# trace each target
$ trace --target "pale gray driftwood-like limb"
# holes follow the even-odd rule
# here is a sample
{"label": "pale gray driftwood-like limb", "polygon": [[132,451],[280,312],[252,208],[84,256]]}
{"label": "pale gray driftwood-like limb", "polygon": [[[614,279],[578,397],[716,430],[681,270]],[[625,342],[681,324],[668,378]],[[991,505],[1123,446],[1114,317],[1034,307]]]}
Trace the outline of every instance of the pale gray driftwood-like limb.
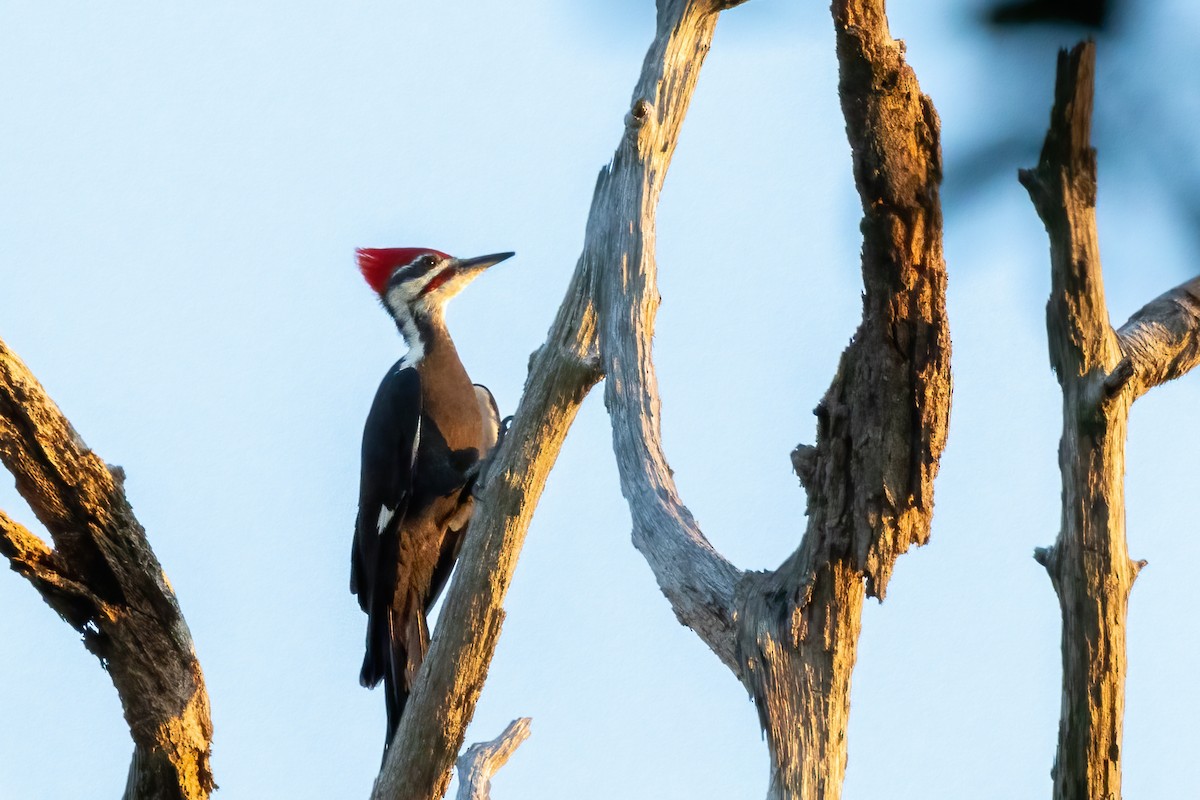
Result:
{"label": "pale gray driftwood-like limb", "polygon": [[[655,216],[666,165],[674,150],[683,116],[672,112],[688,101],[699,69],[677,70],[677,79],[668,81],[645,70],[636,88],[625,136],[613,160],[614,168],[601,174],[617,204],[618,217],[633,223],[616,229],[608,237],[610,269],[599,272],[601,364],[606,373],[605,400],[613,422],[613,439],[623,494],[627,498],[633,521],[633,542],[649,563],[679,622],[693,629],[727,666],[740,672],[736,657],[732,602],[739,571],[711,546],[680,499],[661,444],[659,402],[651,351],[654,320],[658,305],[655,253]],[[658,35],[646,62],[698,66],[712,37],[717,18],[700,3],[675,3],[682,15],[678,20],[660,12]]]}
{"label": "pale gray driftwood-like limb", "polygon": [[[837,798],[840,794],[846,759],[845,739],[850,681],[865,592],[882,597],[897,556],[928,538],[935,475],[946,435],[950,397],[950,353],[938,193],[941,166],[936,113],[903,59],[902,45],[889,37],[882,0],[838,0],[833,6],[841,74],[840,88],[863,210],[864,318],[818,413],[818,444],[793,451],[793,466],[808,491],[809,525],[799,549],[779,569],[768,573],[742,573],[713,551],[677,494],[660,442],[658,395],[650,349],[658,300],[653,248],[655,193],[631,186],[641,199],[641,235],[631,237],[619,272],[601,273],[600,348],[622,487],[633,516],[633,537],[681,622],[693,628],[748,688],[759,710],[771,755],[770,798]],[[658,144],[653,113],[637,132],[640,158],[651,159]]]}
{"label": "pale gray driftwood-like limb", "polygon": [[212,731],[207,695],[192,640],[174,594],[124,494],[121,469],[109,467],[88,448],[21,360],[0,340],[0,458],[15,479],[16,486],[53,539],[54,548],[0,512],[0,550],[15,571],[27,578],[48,604],[82,635],[85,646],[100,659],[118,692],[135,747],[124,798],[128,800],[198,799],[209,797],[214,786],[209,760]]}
{"label": "pale gray driftwood-like limb", "polygon": [[[488,473],[432,643],[372,793],[374,800],[431,800],[445,795],[451,770],[482,688],[503,621],[502,605],[532,514],[566,434],[585,395],[604,375],[597,351],[598,275],[626,274],[644,239],[640,229],[644,205],[658,196],[701,63],[709,48],[718,10],[735,4],[716,0],[659,0],[656,37],[646,56],[622,138],[611,163],[600,172],[589,215],[583,250],[563,303],[544,344],[532,357],[529,376],[512,426]],[[730,641],[727,614],[711,613],[712,636]],[[734,571],[716,569],[727,598]],[[708,561],[718,564],[723,561],[708,547]]]}
{"label": "pale gray driftwood-like limb", "polygon": [[1063,693],[1058,748],[1053,771],[1055,800],[1087,800],[1121,797],[1121,756],[1126,658],[1125,631],[1129,593],[1144,562],[1129,559],[1126,542],[1124,484],[1127,425],[1131,402],[1152,387],[1183,374],[1200,362],[1200,277],[1171,290],[1142,308],[1118,331],[1112,330],[1105,302],[1095,215],[1097,180],[1095,151],[1090,146],[1095,54],[1093,42],[1060,53],[1051,121],[1038,166],[1019,175],[1047,229],[1050,242],[1052,279],[1047,318],[1050,359],[1063,392],[1063,432],[1058,455],[1063,484],[1061,529],[1054,546],[1035,550],[1035,559],[1047,569],[1059,599],[1062,616]]}
{"label": "pale gray driftwood-like limb", "polygon": [[1136,397],[1158,385],[1181,376],[1200,363],[1200,275],[1156,298],[1136,313],[1117,332],[1120,347],[1131,372],[1130,382]]}
{"label": "pale gray driftwood-like limb", "polygon": [[499,768],[505,764],[517,749],[530,735],[531,719],[526,717],[515,720],[495,739],[489,742],[474,744],[456,761],[459,777],[459,786],[457,800],[490,800],[491,779]]}

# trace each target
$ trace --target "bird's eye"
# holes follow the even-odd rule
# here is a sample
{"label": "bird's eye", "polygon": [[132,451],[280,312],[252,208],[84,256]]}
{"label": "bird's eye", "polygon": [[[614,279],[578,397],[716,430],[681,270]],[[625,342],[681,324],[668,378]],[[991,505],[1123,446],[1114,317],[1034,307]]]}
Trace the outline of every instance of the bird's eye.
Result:
{"label": "bird's eye", "polygon": [[432,268],[437,262],[436,256],[430,255],[426,255],[422,260],[422,266],[427,269]]}

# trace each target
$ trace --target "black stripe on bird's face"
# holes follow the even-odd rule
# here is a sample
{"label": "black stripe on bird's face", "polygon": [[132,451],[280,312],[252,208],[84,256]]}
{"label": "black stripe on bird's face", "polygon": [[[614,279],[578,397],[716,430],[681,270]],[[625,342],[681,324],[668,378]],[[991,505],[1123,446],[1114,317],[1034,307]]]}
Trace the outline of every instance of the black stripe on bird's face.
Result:
{"label": "black stripe on bird's face", "polygon": [[442,259],[433,254],[426,254],[419,257],[409,264],[397,269],[390,278],[388,284],[388,290],[395,288],[405,283],[421,278],[440,264]]}
{"label": "black stripe on bird's face", "polygon": [[453,271],[448,266],[450,259],[435,253],[425,253],[416,258],[412,262],[397,269],[389,279],[383,295],[384,304],[397,319],[401,316],[423,313],[422,300],[431,289],[430,284],[436,281],[443,284],[446,279],[438,280],[440,276],[439,269],[444,268],[448,271]]}

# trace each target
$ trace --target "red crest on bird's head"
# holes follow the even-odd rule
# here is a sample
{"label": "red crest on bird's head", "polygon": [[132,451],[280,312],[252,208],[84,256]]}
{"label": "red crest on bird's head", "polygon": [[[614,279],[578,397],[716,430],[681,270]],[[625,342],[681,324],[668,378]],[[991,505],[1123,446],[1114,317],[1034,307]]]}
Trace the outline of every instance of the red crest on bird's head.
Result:
{"label": "red crest on bird's head", "polygon": [[450,258],[447,254],[428,248],[414,247],[416,248],[359,248],[356,252],[359,269],[366,280],[376,293],[382,295],[386,288],[388,281],[397,269],[413,262],[419,257],[429,254],[442,259]]}

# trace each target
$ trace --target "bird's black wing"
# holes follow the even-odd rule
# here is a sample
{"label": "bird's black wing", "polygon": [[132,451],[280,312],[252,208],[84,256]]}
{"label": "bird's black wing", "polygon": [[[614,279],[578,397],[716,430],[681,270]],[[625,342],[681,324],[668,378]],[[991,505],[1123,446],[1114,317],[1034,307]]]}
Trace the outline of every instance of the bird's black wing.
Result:
{"label": "bird's black wing", "polygon": [[368,615],[367,646],[359,681],[365,686],[376,686],[391,669],[390,607],[395,587],[398,559],[399,531],[411,498],[413,470],[421,433],[421,383],[417,370],[405,367],[401,360],[390,370],[381,382],[366,421],[363,438],[359,505],[352,554],[350,590],[357,595],[360,606]]}

